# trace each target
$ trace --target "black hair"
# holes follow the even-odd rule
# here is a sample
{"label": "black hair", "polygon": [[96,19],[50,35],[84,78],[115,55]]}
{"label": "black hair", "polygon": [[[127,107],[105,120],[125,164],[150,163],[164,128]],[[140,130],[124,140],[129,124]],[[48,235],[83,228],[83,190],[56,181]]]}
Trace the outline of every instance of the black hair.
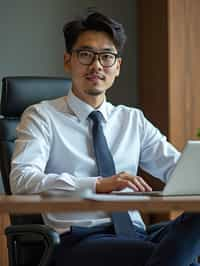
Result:
{"label": "black hair", "polygon": [[81,18],[69,22],[64,25],[63,30],[65,41],[66,50],[69,54],[71,52],[80,34],[86,31],[91,30],[97,31],[100,32],[106,32],[111,38],[119,54],[121,55],[126,39],[126,35],[123,26],[119,23],[113,19],[110,18],[98,12],[94,12],[90,14]]}

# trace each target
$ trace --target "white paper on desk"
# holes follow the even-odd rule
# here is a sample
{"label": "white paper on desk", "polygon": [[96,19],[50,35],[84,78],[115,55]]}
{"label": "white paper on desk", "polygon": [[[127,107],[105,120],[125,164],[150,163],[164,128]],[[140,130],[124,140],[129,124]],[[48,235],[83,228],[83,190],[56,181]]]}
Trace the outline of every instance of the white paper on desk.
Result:
{"label": "white paper on desk", "polygon": [[105,194],[97,194],[93,192],[90,190],[86,190],[82,193],[81,197],[85,199],[88,199],[98,201],[129,201],[134,200],[132,201],[139,200],[148,199],[151,197],[147,196],[127,195],[123,195]]}

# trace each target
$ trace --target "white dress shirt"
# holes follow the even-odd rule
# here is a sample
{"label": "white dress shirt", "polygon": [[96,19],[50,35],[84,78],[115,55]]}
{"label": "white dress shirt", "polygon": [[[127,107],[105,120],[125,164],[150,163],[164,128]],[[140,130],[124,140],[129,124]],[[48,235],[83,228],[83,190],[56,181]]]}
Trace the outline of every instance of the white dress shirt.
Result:
{"label": "white dress shirt", "polygon": [[[41,102],[28,108],[24,113],[17,129],[17,138],[12,163],[10,178],[11,189],[13,193],[20,194],[38,194],[49,190],[60,191],[66,191],[66,194],[72,195],[81,192],[86,189],[90,189],[95,191],[95,184],[98,177],[98,172],[94,154],[92,139],[92,121],[88,120],[88,115],[94,110],[91,106],[77,98],[70,89],[68,96],[63,97],[53,100]],[[103,125],[103,129],[114,160],[117,173],[125,171],[137,176],[138,166],[155,176],[166,182],[174,168],[180,154],[171,144],[167,142],[166,137],[146,119],[140,110],[121,105],[115,106],[105,100],[98,110],[102,113],[104,118]],[[61,232],[68,230],[71,225],[87,226],[91,226],[110,222],[110,217],[106,212],[97,212],[43,213],[44,222],[58,231]],[[128,211],[133,223],[141,227],[146,228],[138,211]]]}

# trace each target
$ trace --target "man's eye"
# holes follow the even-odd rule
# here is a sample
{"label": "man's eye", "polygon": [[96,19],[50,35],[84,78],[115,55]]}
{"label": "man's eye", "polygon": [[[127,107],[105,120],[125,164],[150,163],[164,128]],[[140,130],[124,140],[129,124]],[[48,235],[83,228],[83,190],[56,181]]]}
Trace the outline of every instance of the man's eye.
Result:
{"label": "man's eye", "polygon": [[102,54],[102,57],[101,55],[102,60],[113,60],[114,56],[115,55],[109,54]]}
{"label": "man's eye", "polygon": [[86,51],[82,51],[81,53],[80,51],[80,56],[83,57],[92,57],[92,54],[91,53]]}

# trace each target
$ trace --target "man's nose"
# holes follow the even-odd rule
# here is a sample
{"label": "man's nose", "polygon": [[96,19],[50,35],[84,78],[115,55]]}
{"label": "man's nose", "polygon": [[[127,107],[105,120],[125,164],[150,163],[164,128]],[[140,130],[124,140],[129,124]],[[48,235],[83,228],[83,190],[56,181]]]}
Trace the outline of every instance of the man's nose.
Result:
{"label": "man's nose", "polygon": [[99,56],[96,54],[94,57],[94,58],[90,66],[91,67],[98,69],[102,69],[102,66],[100,62]]}

